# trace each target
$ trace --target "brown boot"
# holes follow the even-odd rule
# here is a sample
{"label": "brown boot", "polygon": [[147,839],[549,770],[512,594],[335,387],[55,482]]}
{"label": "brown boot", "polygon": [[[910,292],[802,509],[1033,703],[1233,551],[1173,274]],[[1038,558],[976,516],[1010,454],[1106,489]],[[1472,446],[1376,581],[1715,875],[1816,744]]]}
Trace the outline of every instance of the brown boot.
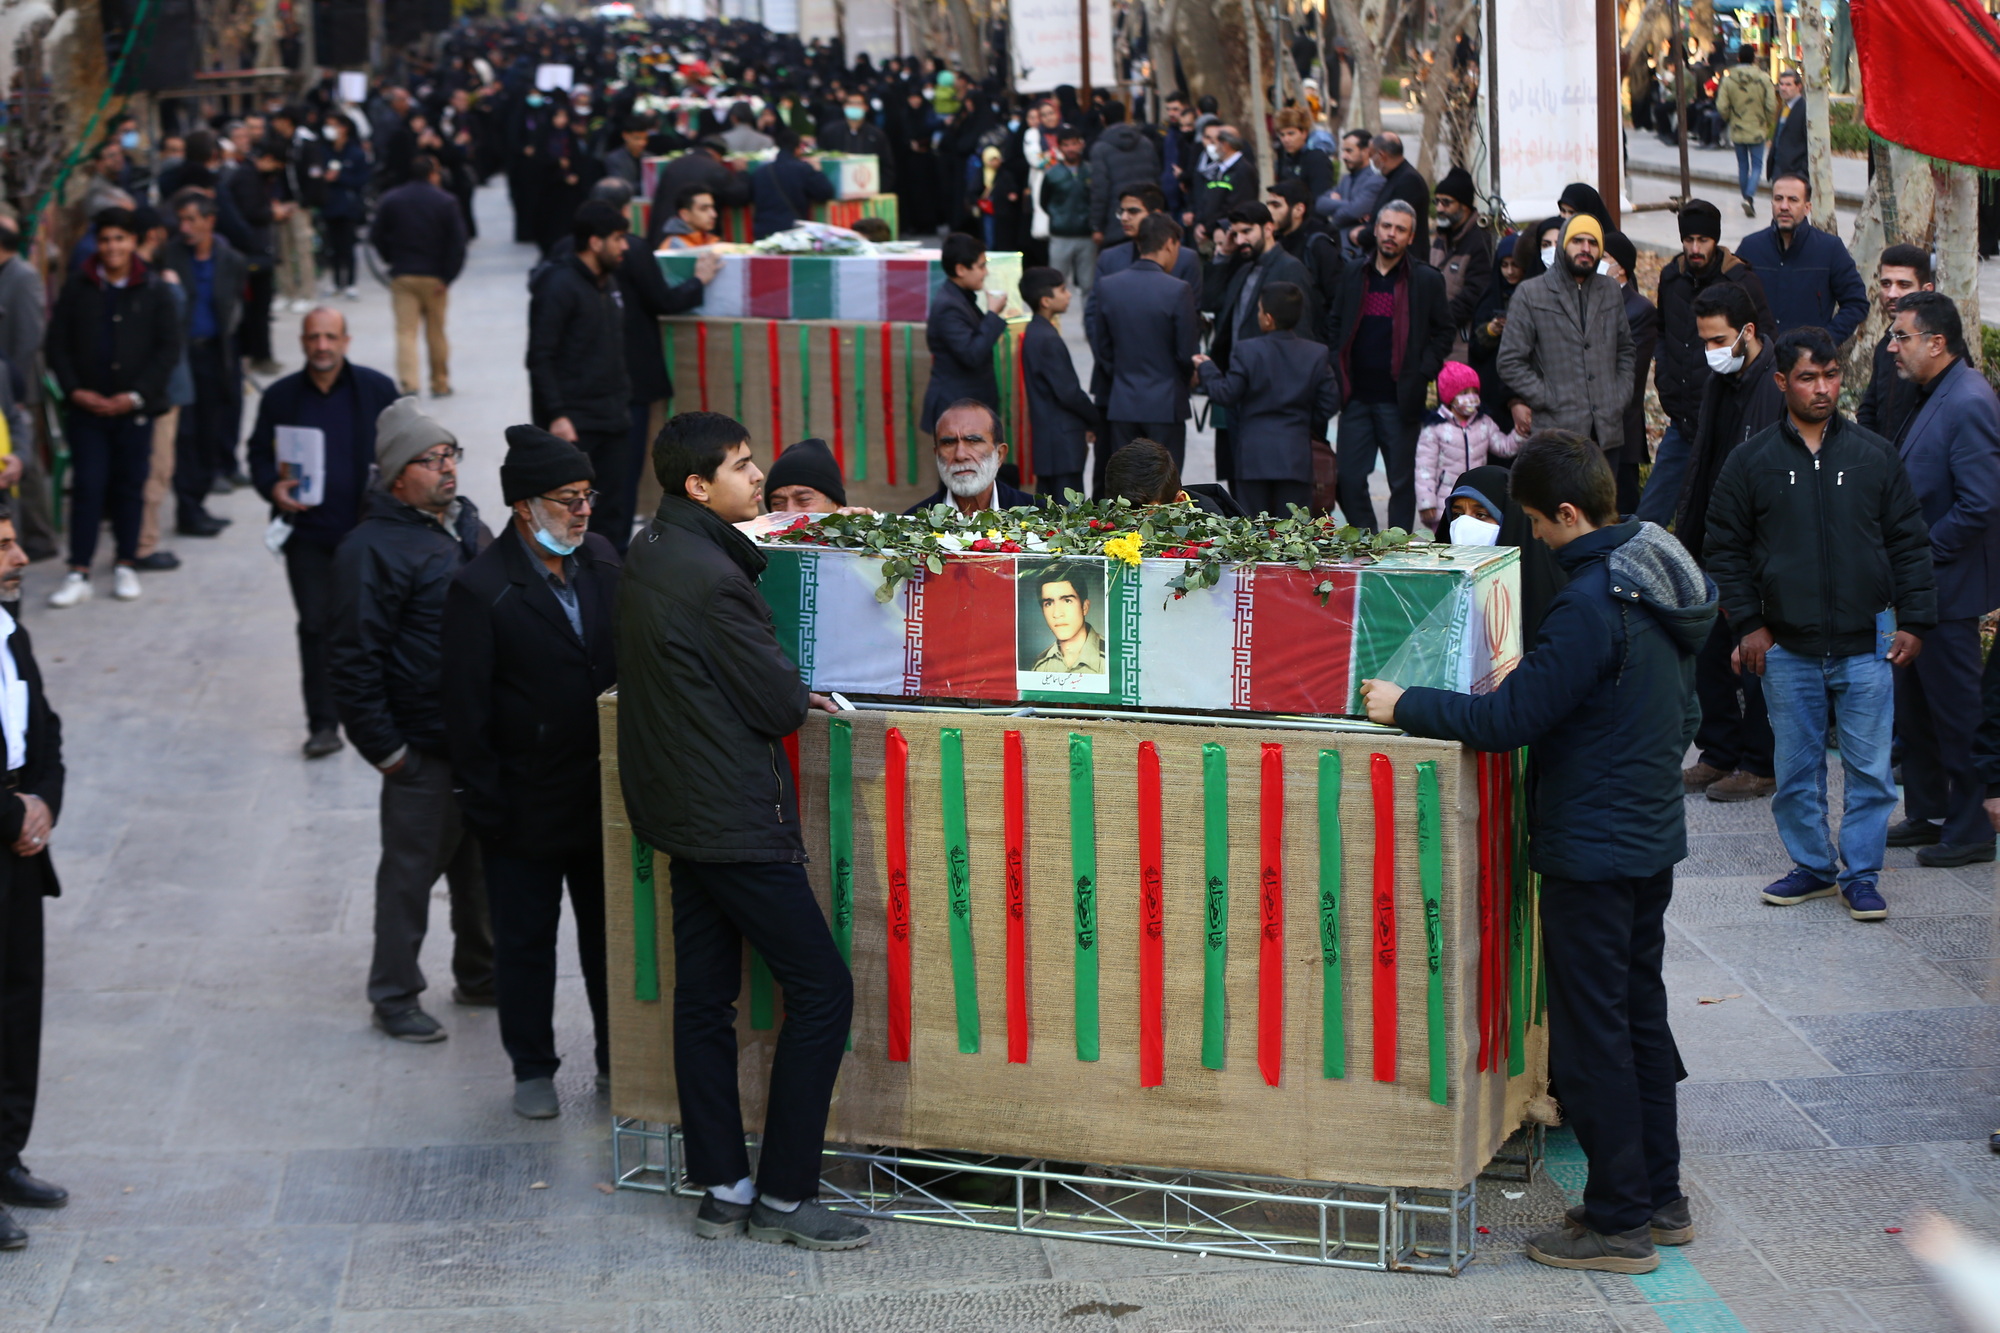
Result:
{"label": "brown boot", "polygon": [[1726,770],[1701,762],[1683,769],[1684,790],[1689,793],[1701,792],[1729,775]]}
{"label": "brown boot", "polygon": [[1775,789],[1775,779],[1739,770],[1707,787],[1706,794],[1709,800],[1721,803],[1745,802],[1771,796]]}

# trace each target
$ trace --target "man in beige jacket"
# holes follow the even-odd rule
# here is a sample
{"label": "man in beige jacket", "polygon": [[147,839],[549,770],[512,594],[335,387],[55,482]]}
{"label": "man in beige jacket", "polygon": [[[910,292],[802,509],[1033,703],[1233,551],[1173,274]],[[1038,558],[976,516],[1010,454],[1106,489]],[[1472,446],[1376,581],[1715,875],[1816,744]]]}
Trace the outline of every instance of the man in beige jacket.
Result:
{"label": "man in beige jacket", "polygon": [[1726,123],[1736,153],[1743,210],[1747,217],[1756,217],[1755,193],[1762,174],[1765,149],[1775,125],[1778,108],[1777,89],[1770,76],[1757,64],[1758,50],[1754,43],[1745,43],[1739,50],[1739,64],[1725,74],[1716,92],[1717,110]]}

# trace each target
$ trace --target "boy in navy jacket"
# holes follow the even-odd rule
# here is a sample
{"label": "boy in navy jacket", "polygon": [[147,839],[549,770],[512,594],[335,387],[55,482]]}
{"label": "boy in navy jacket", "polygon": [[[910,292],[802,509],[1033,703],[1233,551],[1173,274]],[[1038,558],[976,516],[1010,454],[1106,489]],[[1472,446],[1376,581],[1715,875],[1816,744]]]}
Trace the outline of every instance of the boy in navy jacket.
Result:
{"label": "boy in navy jacket", "polygon": [[1072,296],[1059,269],[1036,266],[1023,272],[1019,291],[1032,316],[1024,333],[1021,351],[1032,440],[1036,493],[1060,501],[1066,489],[1082,493],[1087,450],[1093,441],[1109,446],[1096,405],[1082,387],[1070,352],[1055,321],[1069,308]]}

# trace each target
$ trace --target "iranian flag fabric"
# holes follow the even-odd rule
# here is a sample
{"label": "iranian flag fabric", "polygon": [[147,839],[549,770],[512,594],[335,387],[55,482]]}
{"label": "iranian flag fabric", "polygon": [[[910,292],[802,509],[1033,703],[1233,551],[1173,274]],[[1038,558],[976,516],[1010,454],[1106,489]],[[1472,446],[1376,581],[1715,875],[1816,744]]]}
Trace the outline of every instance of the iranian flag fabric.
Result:
{"label": "iranian flag fabric", "polygon": [[881,560],[847,552],[767,545],[770,565],[759,580],[780,639],[814,690],[894,697],[1295,714],[1360,714],[1359,682],[1372,677],[1478,693],[1491,690],[1519,658],[1518,553],[1510,548],[1438,548],[1394,555],[1366,565],[1306,572],[1285,564],[1228,567],[1217,585],[1179,596],[1167,584],[1187,568],[1180,560],[1123,561],[1101,557],[959,555],[880,602]]}

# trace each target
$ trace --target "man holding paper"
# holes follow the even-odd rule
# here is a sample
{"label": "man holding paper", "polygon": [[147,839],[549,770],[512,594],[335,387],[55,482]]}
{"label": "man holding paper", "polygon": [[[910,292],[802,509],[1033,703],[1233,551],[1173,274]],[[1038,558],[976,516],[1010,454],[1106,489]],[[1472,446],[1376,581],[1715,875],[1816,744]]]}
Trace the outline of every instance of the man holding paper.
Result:
{"label": "man holding paper", "polygon": [[349,337],[343,313],[322,307],[305,315],[300,336],[306,368],[274,381],[263,393],[248,448],[253,483],[276,511],[268,540],[281,545],[295,607],[309,736],[302,749],[307,758],[324,757],[343,748],[327,667],[328,614],[334,551],[343,536],[357,524],[375,454],[376,419],[399,395],[390,377],[346,360]]}

